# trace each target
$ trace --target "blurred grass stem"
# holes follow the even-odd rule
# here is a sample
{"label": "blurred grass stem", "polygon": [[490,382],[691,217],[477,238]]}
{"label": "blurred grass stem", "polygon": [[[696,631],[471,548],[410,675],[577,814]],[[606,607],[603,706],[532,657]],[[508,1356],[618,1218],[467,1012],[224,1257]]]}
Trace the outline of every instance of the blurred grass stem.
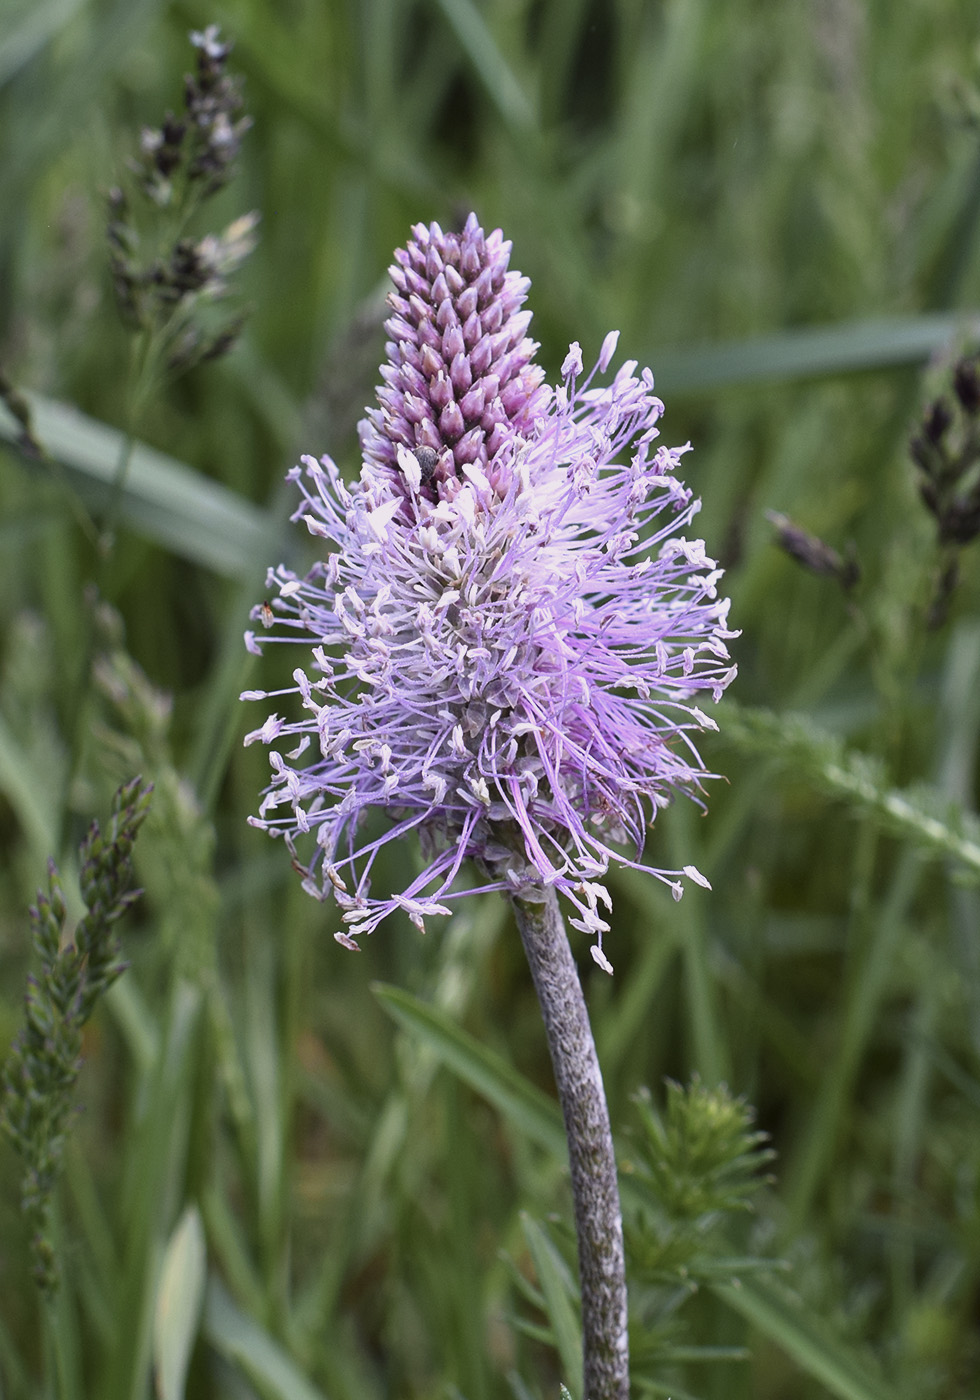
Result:
{"label": "blurred grass stem", "polygon": [[629,1372],[626,1289],[622,1218],[614,1151],[604,1087],[586,1005],[554,890],[548,890],[540,903],[514,896],[514,909],[545,1024],[568,1144],[578,1249],[582,1310],[585,1400],[629,1400]]}
{"label": "blurred grass stem", "polygon": [[126,484],[144,408],[155,386],[153,344],[153,331],[144,329],[132,340],[124,433],[112,483],[111,494],[101,524],[100,543],[103,559],[112,552],[117,528],[121,517]]}

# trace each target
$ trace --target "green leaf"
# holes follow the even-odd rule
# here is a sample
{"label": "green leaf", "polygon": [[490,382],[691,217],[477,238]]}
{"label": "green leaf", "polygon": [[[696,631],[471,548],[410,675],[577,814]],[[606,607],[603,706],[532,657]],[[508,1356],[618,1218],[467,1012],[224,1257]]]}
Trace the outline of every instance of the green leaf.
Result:
{"label": "green leaf", "polygon": [[[443,1064],[495,1107],[519,1131],[562,1162],[567,1161],[567,1144],[559,1105],[516,1071],[501,1057],[459,1027],[448,1015],[397,987],[375,982],[371,989],[383,1006],[406,1031],[426,1044]],[[622,1197],[632,1205],[649,1204],[649,1187],[643,1180],[626,1175],[619,1180]]]}
{"label": "green leaf", "polygon": [[560,1110],[557,1103],[539,1090],[515,1070],[501,1057],[461,1029],[449,1016],[397,987],[376,983],[371,988],[383,1006],[402,1027],[429,1046],[443,1063],[490,1102],[524,1134],[563,1160],[568,1156]]}
{"label": "green leaf", "polygon": [[23,13],[15,17],[8,13],[5,17],[5,31],[0,40],[0,87],[5,84],[32,61],[37,53],[64,28],[83,4],[85,0],[34,0],[30,4],[21,7]]}
{"label": "green leaf", "polygon": [[187,1159],[196,1071],[199,1067],[200,1031],[203,997],[200,989],[183,980],[174,982],[156,1062],[144,1083],[144,1112],[135,1125],[127,1156],[120,1209],[127,1224],[122,1272],[115,1281],[116,1344],[108,1359],[108,1375],[99,1399],[118,1400],[147,1392],[153,1357],[153,1326],[159,1279],[159,1262],[164,1249],[175,1203],[179,1202],[187,1174]]}
{"label": "green leaf", "polygon": [[307,1380],[291,1358],[260,1325],[240,1311],[216,1278],[212,1278],[207,1289],[204,1322],[204,1334],[211,1345],[230,1362],[240,1369],[268,1400],[325,1400],[324,1393]]}
{"label": "green leaf", "polygon": [[48,852],[56,848],[61,793],[37,781],[37,770],[33,755],[22,747],[4,719],[0,716],[0,789],[9,803],[30,843],[35,861],[39,864]]}
{"label": "green leaf", "polygon": [[[134,530],[180,556],[226,577],[251,579],[276,552],[277,531],[270,516],[231,491],[163,453],[138,442],[134,445],[121,487],[120,515]],[[65,470],[68,484],[90,507],[103,508],[113,499],[119,465],[127,447],[124,433],[85,415],[70,405],[29,395],[35,435],[48,454]],[[0,438],[16,443],[20,426],[5,408],[0,408]],[[49,472],[51,465],[27,459],[32,470]]]}
{"label": "green leaf", "polygon": [[196,1207],[190,1205],[184,1212],[167,1245],[155,1307],[153,1330],[153,1350],[158,1400],[183,1400],[188,1366],[200,1322],[206,1277],[206,1244],[200,1215]]}
{"label": "green leaf", "polygon": [[976,342],[980,337],[980,317],[975,313],[944,313],[915,316],[873,319],[794,331],[740,342],[682,350],[650,350],[644,359],[654,370],[658,393],[675,394],[750,382],[773,382],[925,363],[933,354],[964,339]]}
{"label": "green leaf", "polygon": [[701,1364],[721,1361],[740,1362],[751,1359],[751,1354],[747,1348],[738,1346],[709,1345],[693,1346],[665,1346],[661,1353],[664,1364]]}
{"label": "green leaf", "polygon": [[709,1284],[713,1293],[737,1312],[788,1355],[801,1370],[821,1383],[840,1400],[898,1400],[898,1392],[869,1370],[861,1358],[810,1310],[805,1311],[789,1291],[775,1283],[755,1280],[749,1282]]}
{"label": "green leaf", "polygon": [[[522,1211],[521,1224],[542,1293],[551,1328],[553,1340],[561,1358],[563,1371],[570,1377],[579,1377],[582,1365],[582,1338],[577,1316],[576,1288],[566,1264],[541,1226],[528,1215]],[[573,1394],[576,1400],[581,1393],[581,1384],[573,1384]]]}
{"label": "green leaf", "polygon": [[686,1390],[680,1388],[673,1383],[669,1384],[663,1383],[650,1378],[641,1376],[634,1383],[634,1388],[643,1393],[666,1397],[666,1400],[701,1400],[701,1398]]}
{"label": "green leaf", "polygon": [[489,97],[508,126],[519,131],[526,131],[535,125],[535,115],[531,103],[510,66],[501,52],[482,15],[471,0],[437,0],[437,4]]}

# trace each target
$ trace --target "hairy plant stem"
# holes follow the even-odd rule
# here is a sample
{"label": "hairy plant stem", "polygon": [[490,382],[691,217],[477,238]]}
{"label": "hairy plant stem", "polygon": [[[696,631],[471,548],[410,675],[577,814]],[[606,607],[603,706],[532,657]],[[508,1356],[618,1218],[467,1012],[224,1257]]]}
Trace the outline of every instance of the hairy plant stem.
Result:
{"label": "hairy plant stem", "polygon": [[599,1064],[583,994],[554,890],[547,890],[541,903],[514,896],[515,914],[543,1014],[568,1143],[578,1248],[582,1304],[584,1400],[629,1400],[626,1281],[621,1208],[609,1117]]}

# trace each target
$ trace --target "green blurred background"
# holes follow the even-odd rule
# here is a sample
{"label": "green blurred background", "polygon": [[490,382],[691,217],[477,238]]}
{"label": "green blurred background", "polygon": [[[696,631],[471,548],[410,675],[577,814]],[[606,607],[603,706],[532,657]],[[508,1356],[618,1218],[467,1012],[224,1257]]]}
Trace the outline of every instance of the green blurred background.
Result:
{"label": "green blurred background", "polygon": [[[424,1002],[550,1095],[550,1064],[519,941],[502,902],[474,900],[424,938],[393,919],[356,959],[333,944],[335,912],[304,897],[281,846],[248,829],[268,760],[240,739],[262,719],[237,701],[240,689],[285,682],[277,657],[247,659],[240,638],[271,563],[305,557],[281,478],[302,452],[325,452],[356,474],[356,424],[379,378],[386,265],[418,220],[457,226],[469,210],[513,240],[512,264],[532,279],[533,332],[552,375],[574,338],[593,359],[608,329],[621,329],[620,353],[650,365],[666,403],[665,440],[695,444],[684,471],[703,504],[698,528],[727,570],[740,672],[709,745],[708,815],[685,803],[660,817],[647,849],[654,865],[697,864],[714,884],[675,905],[642,877],[613,875],[612,981],[578,948],[616,1128],[634,1123],[633,1092],[694,1076],[747,1096],[778,1154],[752,1219],[724,1223],[728,1251],[784,1261],[752,1308],[720,1290],[638,1287],[635,1352],[655,1333],[639,1393],[733,1397],[965,1397],[980,1394],[980,956],[974,811],[980,696],[980,575],[968,548],[945,626],[924,626],[940,555],[906,449],[926,397],[948,388],[950,356],[975,345],[980,307],[980,18],[971,0],[707,4],[702,0],[239,0],[208,10],[155,0],[0,0],[0,365],[37,402],[36,428],[54,463],[0,445],[0,1044],[15,1034],[28,959],[26,907],[52,853],[69,873],[80,835],[120,779],[140,769],[158,788],[136,863],[146,894],[124,935],[131,968],[91,1027],[58,1221],[66,1282],[49,1317],[31,1294],[14,1154],[0,1148],[0,1395],[147,1396],[169,1342],[154,1339],[162,1257],[188,1204],[203,1226],[207,1263],[176,1257],[208,1290],[192,1321],[187,1396],[459,1397],[556,1396],[563,1320],[545,1286],[527,1224],[570,1209],[562,1167],[522,1117],[465,1078],[462,1049],[419,1027]],[[234,352],[183,377],[152,401],[138,437],[189,471],[137,451],[108,554],[96,538],[127,412],[128,343],[113,306],[105,249],[105,199],[148,126],[179,105],[191,31],[214,21],[231,40],[251,117],[237,176],[208,211],[206,228],[258,209],[261,241],[237,280],[252,315]],[[849,597],[775,548],[766,510],[780,511],[861,561],[862,582]],[[416,996],[414,1030],[394,1021],[371,987],[381,980]],[[378,886],[415,861],[409,848],[378,862]],[[744,1357],[685,1358],[684,1346],[748,1348]],[[572,1258],[558,1224],[554,1258]]]}

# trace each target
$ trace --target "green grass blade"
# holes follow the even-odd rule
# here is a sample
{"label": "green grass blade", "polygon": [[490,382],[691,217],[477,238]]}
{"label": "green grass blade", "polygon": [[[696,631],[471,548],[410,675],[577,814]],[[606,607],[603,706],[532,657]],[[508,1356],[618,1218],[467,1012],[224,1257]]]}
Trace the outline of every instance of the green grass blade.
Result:
{"label": "green grass blade", "polygon": [[438,5],[489,97],[507,125],[518,131],[526,131],[535,125],[534,109],[512,69],[505,59],[478,9],[470,0],[437,0]]}
{"label": "green grass blade", "polygon": [[[611,1083],[619,1078],[644,1024],[650,1013],[649,1009],[678,950],[672,930],[663,929],[643,941],[640,953],[618,998],[615,1016],[605,1017],[593,1027],[603,1075]],[[637,887],[647,877],[638,876]],[[624,878],[626,889],[631,884]]]}
{"label": "green grass blade", "polygon": [[[726,1053],[717,1003],[717,994],[710,965],[710,940],[706,922],[706,905],[699,891],[691,891],[678,908],[671,910],[671,932],[679,950],[683,964],[689,1027],[695,1067],[709,1087],[728,1080],[732,1070]],[[669,851],[679,869],[688,861],[700,865],[695,808],[688,804],[678,804],[670,811],[670,819],[666,826]]]}
{"label": "green grass blade", "polygon": [[204,1193],[201,1203],[213,1257],[223,1277],[249,1312],[261,1314],[266,1305],[266,1299],[258,1269],[254,1263],[241,1225],[223,1194],[212,1186]]}
{"label": "green grass blade", "polygon": [[82,0],[43,0],[24,7],[26,12],[15,20],[8,20],[8,28],[0,39],[0,87],[31,61],[36,54],[64,27],[85,1]]}
{"label": "green grass blade", "polygon": [[39,871],[44,868],[45,861],[57,847],[61,795],[36,780],[36,767],[33,756],[24,751],[3,719],[0,717],[0,789],[16,816],[32,848],[32,856]]}
{"label": "green grass blade", "polygon": [[104,1392],[105,1400],[123,1400],[143,1391],[149,1382],[152,1351],[152,1331],[158,1269],[186,1174],[194,1079],[197,1063],[195,1052],[199,1051],[202,996],[198,988],[179,981],[172,990],[169,1023],[154,1070],[145,1085],[145,1113],[136,1127],[127,1162],[128,1176],[123,1189],[126,1232],[126,1256],[116,1288],[117,1339]]}
{"label": "green grass blade", "polygon": [[487,1099],[522,1132],[561,1159],[568,1156],[559,1106],[518,1073],[501,1057],[459,1028],[449,1016],[398,988],[377,983],[371,988],[381,1004],[404,1029],[430,1047],[439,1059],[465,1082]]}
{"label": "green grass blade", "polygon": [[268,1400],[325,1400],[324,1393],[305,1378],[298,1367],[276,1341],[257,1323],[240,1311],[217,1279],[212,1277],[207,1290],[203,1328],[206,1339],[227,1360],[240,1369]]}
{"label": "green grass blade", "polygon": [[562,102],[566,100],[574,75],[573,67],[577,47],[583,40],[583,26],[588,17],[587,0],[550,0],[543,8],[541,48],[549,55],[549,61],[541,71],[540,105],[543,124],[547,125],[557,120],[560,114]]}
{"label": "green grass blade", "polygon": [[159,1053],[160,1027],[133,978],[122,978],[113,985],[106,997],[106,1002],[125,1041],[136,1072],[142,1078],[150,1075]]}
{"label": "green grass blade", "polygon": [[35,1400],[37,1389],[33,1378],[29,1374],[8,1326],[0,1315],[0,1383],[3,1387],[0,1392],[4,1400]]}
{"label": "green grass blade", "polygon": [[898,1392],[870,1371],[861,1358],[808,1311],[804,1310],[787,1291],[771,1282],[752,1280],[736,1284],[720,1283],[709,1285],[713,1293],[729,1305],[790,1357],[801,1370],[818,1381],[840,1400],[898,1400]]}
{"label": "green grass blade", "polygon": [[[64,1177],[72,1208],[73,1252],[80,1282],[76,1290],[84,1310],[86,1335],[89,1340],[94,1336],[102,1348],[111,1346],[115,1331],[115,1320],[113,1308],[115,1279],[119,1276],[120,1260],[111,1219],[99,1194],[90,1163],[76,1138],[71,1138],[68,1145],[68,1164]],[[85,1249],[79,1248],[79,1240],[84,1240]]]}
{"label": "green grass blade", "polygon": [[[428,1046],[440,1061],[473,1089],[484,1097],[526,1137],[548,1151],[560,1162],[567,1161],[567,1145],[559,1106],[499,1056],[460,1028],[446,1014],[399,988],[376,983],[372,990],[383,1006],[405,1030]],[[624,1202],[649,1204],[647,1184],[627,1175],[620,1179],[620,1188]]]}
{"label": "green grass blade", "polygon": [[[122,488],[121,517],[137,532],[186,559],[229,577],[253,578],[276,553],[276,529],[263,511],[182,463],[138,442],[134,448]],[[62,403],[30,395],[35,434],[46,450],[64,469],[68,483],[90,507],[98,509],[110,502],[125,440],[123,433]],[[5,410],[0,410],[0,437],[17,441],[16,422]],[[30,463],[34,470],[48,470],[37,463]]]}
{"label": "green grass blade", "polygon": [[275,959],[268,939],[255,938],[250,942],[245,993],[247,1018],[243,1041],[244,1059],[251,1101],[254,1106],[255,1146],[254,1170],[258,1210],[258,1232],[267,1257],[274,1257],[280,1245],[283,1167],[285,1156],[284,1134],[287,1104],[277,1021]]}
{"label": "green grass blade", "polygon": [[646,1377],[640,1377],[634,1383],[635,1389],[641,1393],[665,1397],[668,1400],[701,1400],[700,1396],[671,1384],[662,1383]]}
{"label": "green grass blade", "polygon": [[[68,1285],[68,1280],[64,1278],[51,1303],[44,1303],[45,1334],[46,1342],[53,1365],[52,1370],[57,1376],[57,1400],[84,1400],[81,1342],[76,1298]],[[65,1257],[63,1225],[56,1218],[53,1224],[55,1249],[61,1257]]]}
{"label": "green grass blade", "polygon": [[921,364],[937,352],[960,341],[975,343],[980,339],[980,315],[965,312],[873,319],[783,333],[741,342],[682,350],[651,348],[643,358],[655,372],[657,391],[669,395],[755,382],[776,382]]}
{"label": "green grass blade", "polygon": [[521,1224],[544,1300],[556,1347],[561,1358],[563,1371],[570,1380],[570,1388],[576,1400],[581,1396],[582,1341],[575,1303],[575,1286],[565,1263],[540,1225],[525,1213],[521,1213]]}
{"label": "green grass blade", "polygon": [[192,1206],[185,1210],[167,1245],[156,1302],[153,1343],[155,1376],[159,1400],[183,1400],[188,1366],[199,1326],[205,1288],[207,1259],[204,1232],[199,1212]]}

